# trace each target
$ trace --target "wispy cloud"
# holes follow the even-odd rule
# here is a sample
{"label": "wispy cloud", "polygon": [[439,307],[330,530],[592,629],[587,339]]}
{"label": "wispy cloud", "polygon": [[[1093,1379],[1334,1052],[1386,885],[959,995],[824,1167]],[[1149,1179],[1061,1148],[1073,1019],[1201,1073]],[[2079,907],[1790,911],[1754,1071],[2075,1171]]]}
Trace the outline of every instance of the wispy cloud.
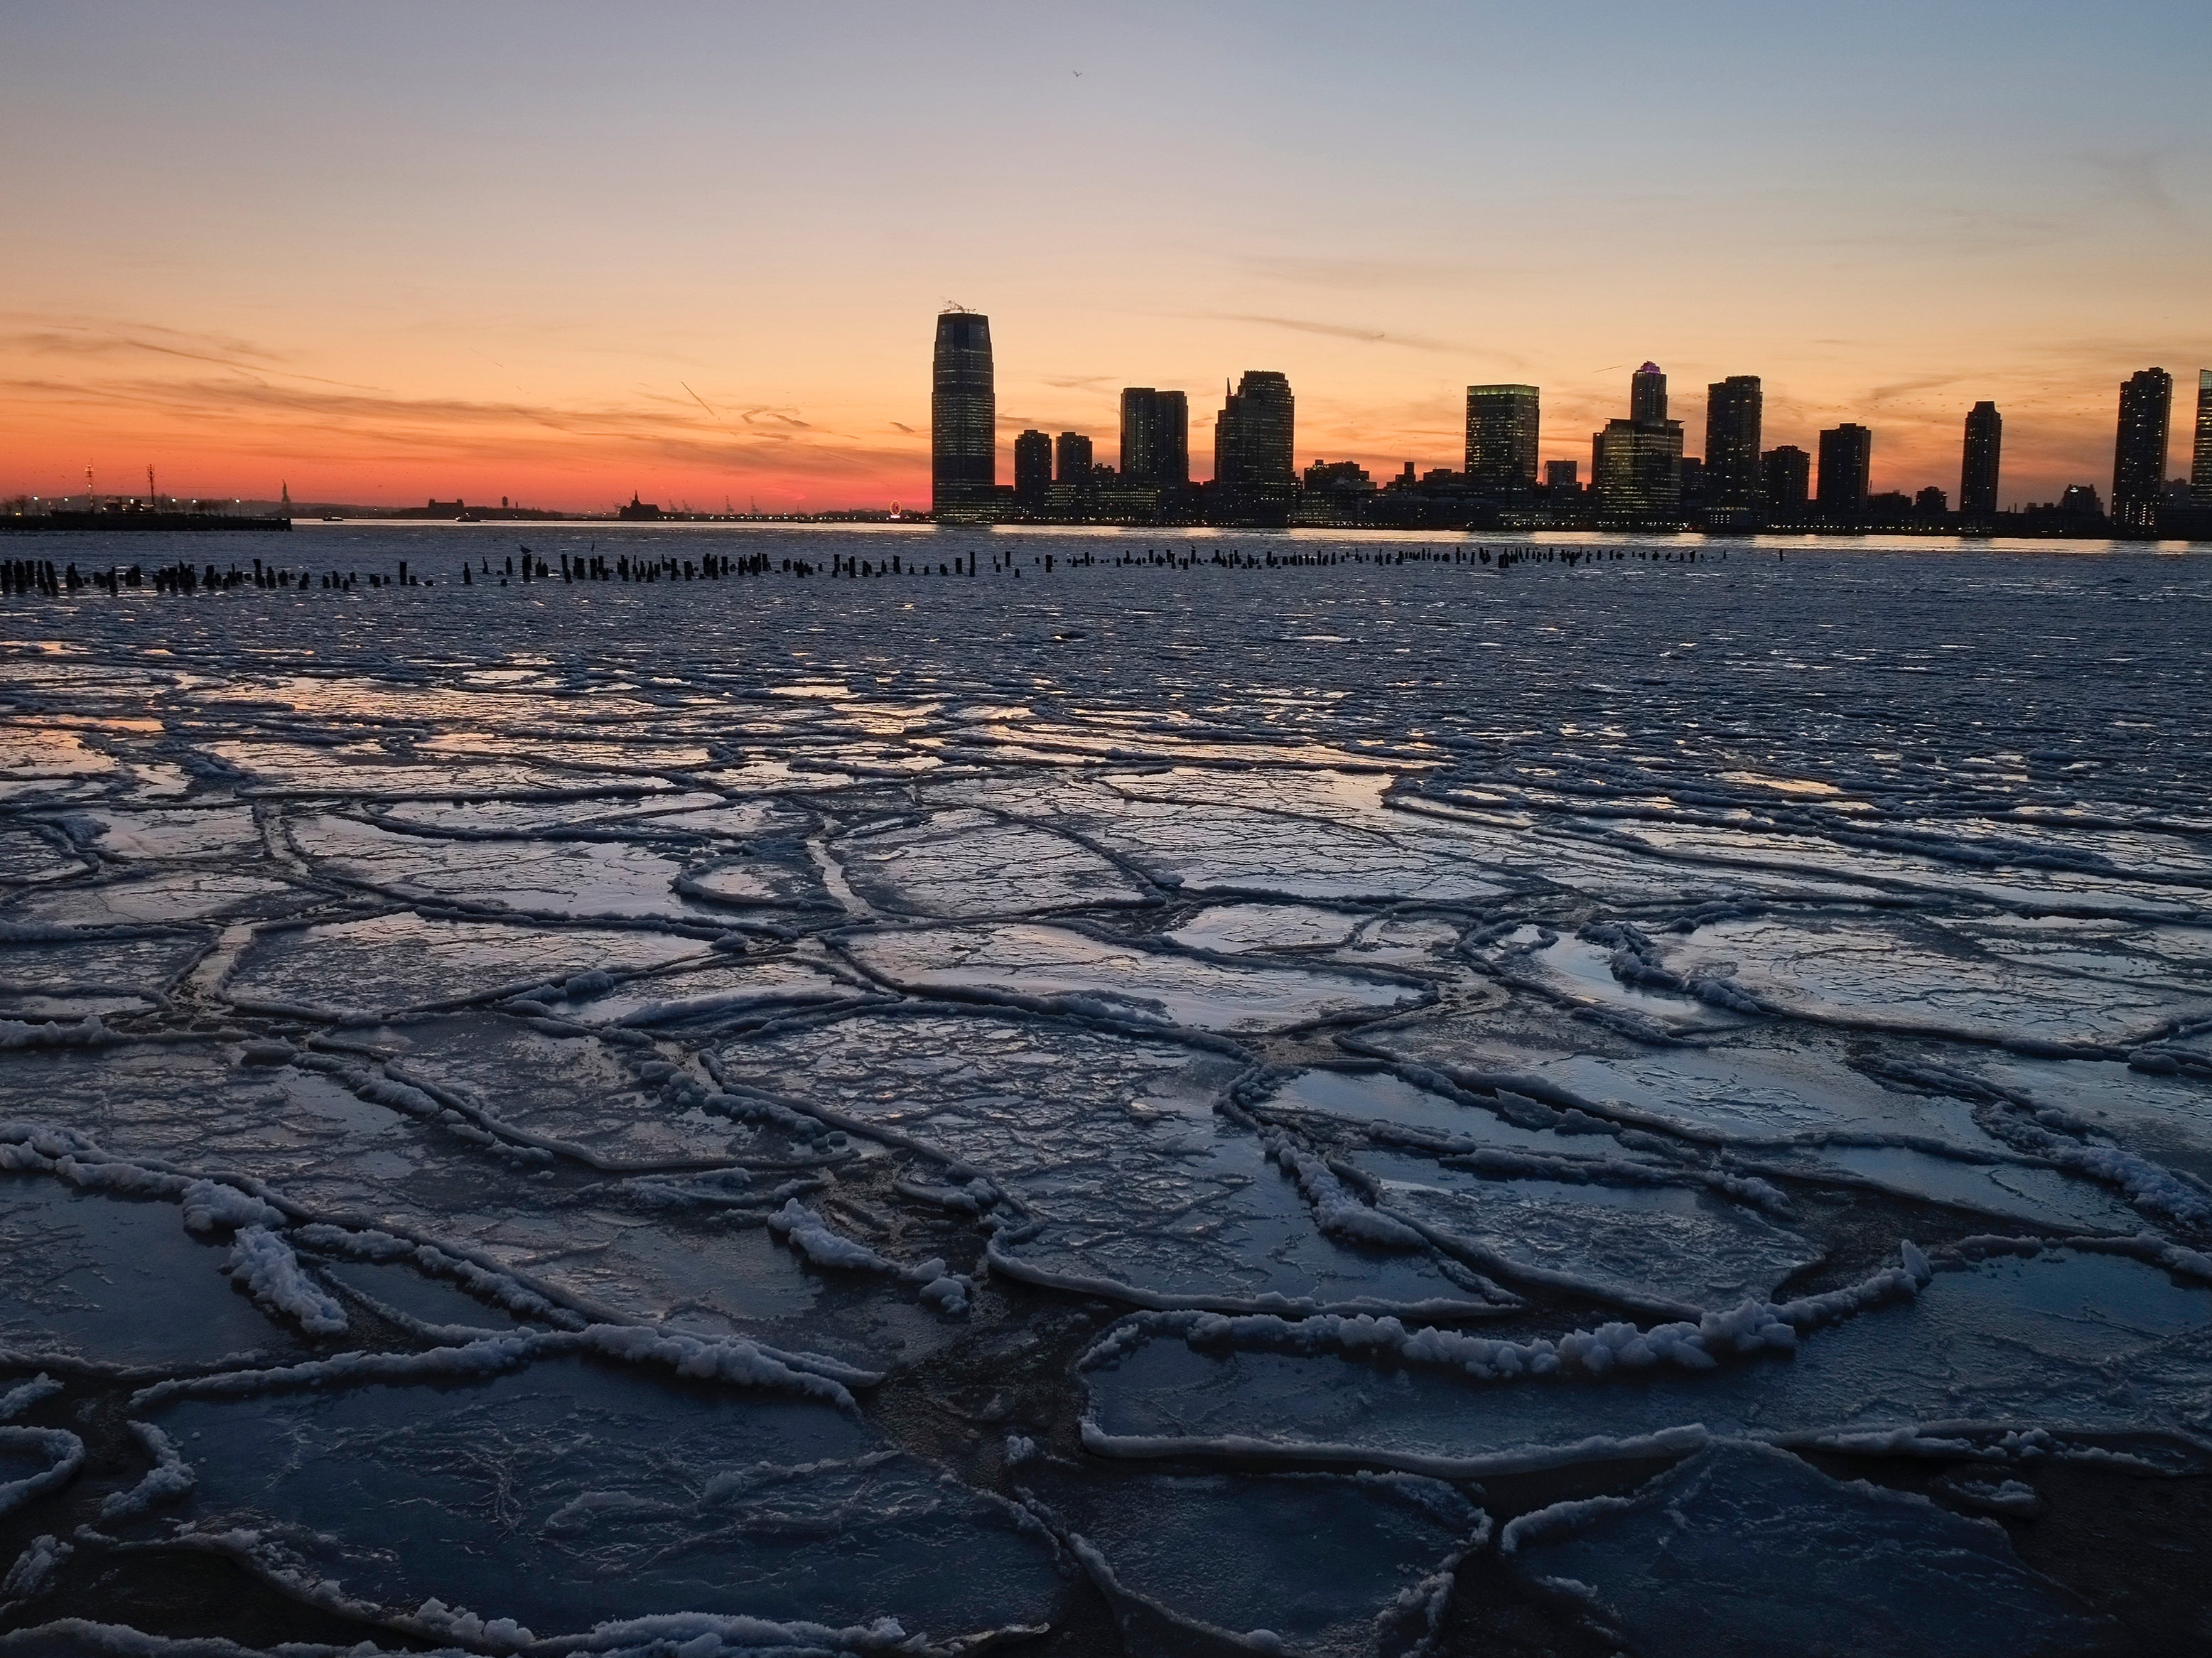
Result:
{"label": "wispy cloud", "polygon": [[1475,349],[1458,343],[1368,326],[1253,313],[1201,313],[1201,319],[1235,322],[1363,343],[1391,346],[1416,351],[1469,355]]}

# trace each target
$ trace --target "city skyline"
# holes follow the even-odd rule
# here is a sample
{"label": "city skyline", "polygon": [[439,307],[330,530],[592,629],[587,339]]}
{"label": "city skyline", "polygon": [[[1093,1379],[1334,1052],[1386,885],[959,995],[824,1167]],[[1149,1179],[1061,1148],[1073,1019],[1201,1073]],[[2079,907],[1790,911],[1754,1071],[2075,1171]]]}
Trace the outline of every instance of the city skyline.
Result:
{"label": "city skyline", "polygon": [[[1299,6],[1129,9],[1110,20],[833,3],[807,15],[667,3],[649,29],[573,6],[307,13],[233,0],[178,15],[92,3],[15,18],[0,114],[13,256],[0,315],[0,490],[46,495],[158,473],[180,494],[403,502],[457,495],[585,507],[646,497],[793,508],[927,499],[929,411],[910,319],[950,298],[990,313],[1001,333],[994,440],[1002,472],[1018,431],[1111,430],[1122,386],[1186,391],[1194,464],[1213,450],[1214,386],[1263,362],[1300,388],[1298,459],[1346,457],[1378,472],[1460,465],[1467,385],[1542,386],[1540,460],[1587,458],[1589,434],[1619,415],[1617,379],[1647,356],[1668,365],[1686,431],[1704,429],[1705,386],[1758,374],[1767,443],[1807,447],[1845,420],[1875,430],[1875,489],[1955,488],[1959,421],[1982,399],[2006,410],[2005,505],[2111,482],[2110,387],[2148,362],[2187,375],[2212,361],[2212,321],[2197,277],[2212,250],[2212,119],[2192,83],[2212,28],[2202,8],[2127,3],[2093,18],[2056,6],[1899,8],[1841,47],[1815,19],[1601,6],[1581,15],[1568,52],[1549,22],[1508,7],[1384,5],[1363,51],[1334,45],[1332,14]],[[1115,166],[1075,161],[1112,142]]]}

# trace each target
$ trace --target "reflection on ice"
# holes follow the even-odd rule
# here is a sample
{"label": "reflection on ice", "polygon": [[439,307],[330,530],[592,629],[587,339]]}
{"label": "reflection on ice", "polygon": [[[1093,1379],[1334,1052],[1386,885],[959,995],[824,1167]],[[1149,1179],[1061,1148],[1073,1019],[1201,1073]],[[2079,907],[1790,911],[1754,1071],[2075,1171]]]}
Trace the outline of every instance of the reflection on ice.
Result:
{"label": "reflection on ice", "polygon": [[549,1636],[653,1613],[705,1612],[845,1628],[894,1617],[908,1632],[943,1641],[1049,1619],[1064,1591],[1048,1544],[1018,1510],[890,1448],[854,1417],[775,1385],[688,1387],[647,1370],[569,1357],[457,1387],[428,1369],[414,1386],[372,1381],[337,1388],[169,1400],[152,1412],[199,1476],[186,1521],[204,1532],[255,1527],[252,1558],[281,1583],[322,1583],[385,1619],[404,1619],[432,1600]]}
{"label": "reflection on ice", "polygon": [[1517,1567],[1583,1602],[1632,1650],[1656,1658],[1705,1658],[1713,1653],[1830,1650],[1845,1632],[1851,1650],[1914,1658],[2057,1658],[2126,1649],[2118,1630],[2074,1595],[2022,1565],[1999,1527],[1950,1514],[1923,1497],[1830,1479],[1784,1451],[1753,1445],[1724,1445],[1704,1451],[1629,1498],[1565,1503],[1513,1521],[1504,1541]]}
{"label": "reflection on ice", "polygon": [[1244,1032],[1272,1029],[1392,1009],[1416,999],[1419,993],[1404,985],[1334,973],[1261,967],[1230,969],[1202,959],[1109,942],[1100,936],[1039,925],[1012,924],[861,933],[848,946],[860,964],[905,990],[980,993],[1010,1002],[1051,1002],[1073,1011],[1214,1031]]}

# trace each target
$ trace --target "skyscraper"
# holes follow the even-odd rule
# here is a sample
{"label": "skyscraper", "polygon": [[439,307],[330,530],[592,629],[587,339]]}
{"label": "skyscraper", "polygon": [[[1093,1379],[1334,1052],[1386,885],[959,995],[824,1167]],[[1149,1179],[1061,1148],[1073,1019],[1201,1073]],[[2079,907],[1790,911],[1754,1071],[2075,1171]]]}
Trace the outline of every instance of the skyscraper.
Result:
{"label": "skyscraper", "polygon": [[1680,423],[1667,418],[1666,377],[1656,364],[1647,362],[1632,377],[1630,418],[1613,420],[1593,438],[1592,490],[1600,522],[1626,526],[1674,525],[1681,519],[1683,434]]}
{"label": "skyscraper", "polygon": [[1659,423],[1668,419],[1668,392],[1665,374],[1656,363],[1646,361],[1632,377],[1630,420],[1638,423]]}
{"label": "skyscraper", "polygon": [[933,369],[932,415],[933,512],[940,516],[969,517],[988,514],[996,506],[994,374],[988,318],[979,313],[950,309],[937,318]]}
{"label": "skyscraper", "polygon": [[1042,510],[1053,478],[1053,442],[1045,432],[1032,428],[1018,434],[1013,446],[1015,503],[1025,512]]}
{"label": "skyscraper", "polygon": [[1819,434],[1817,501],[1824,517],[1855,518],[1864,513],[1870,485],[1871,431],[1856,422],[1845,422],[1834,428],[1825,429]]}
{"label": "skyscraper", "polygon": [[1966,418],[1961,479],[1959,497],[1961,522],[1968,529],[1988,529],[1997,514],[2002,421],[1993,402],[1977,402]]}
{"label": "skyscraper", "polygon": [[1808,504],[1812,457],[1796,446],[1782,446],[1766,452],[1762,458],[1763,489],[1766,510],[1772,521],[1789,522],[1802,519]]}
{"label": "skyscraper", "polygon": [[2199,506],[2212,507],[2212,369],[2200,370],[2191,486],[2192,500]]}
{"label": "skyscraper", "polygon": [[1224,404],[1215,428],[1214,479],[1224,487],[1289,490],[1296,483],[1294,398],[1286,376],[1277,371],[1245,371],[1234,392],[1224,391]]}
{"label": "skyscraper", "polygon": [[1537,479],[1540,402],[1539,388],[1532,386],[1504,384],[1468,386],[1467,392],[1465,473],[1469,489],[1492,495],[1510,496],[1525,494]]}
{"label": "skyscraper", "polygon": [[2115,527],[2125,531],[2148,532],[2155,529],[2158,502],[2163,489],[2169,440],[2172,380],[2167,371],[2155,367],[2136,372],[2120,388],[2111,513]]}
{"label": "skyscraper", "polygon": [[1709,385],[1705,449],[1708,507],[1720,512],[1742,516],[1758,507],[1764,495],[1760,457],[1763,397],[1760,380],[1757,376],[1738,375]]}
{"label": "skyscraper", "polygon": [[1147,485],[1164,489],[1182,488],[1188,483],[1188,398],[1183,392],[1133,387],[1123,390],[1121,409],[1121,477],[1123,483]]}
{"label": "skyscraper", "polygon": [[1071,431],[1060,434],[1055,445],[1055,478],[1060,484],[1079,488],[1087,485],[1091,480],[1094,459],[1093,442],[1089,435]]}

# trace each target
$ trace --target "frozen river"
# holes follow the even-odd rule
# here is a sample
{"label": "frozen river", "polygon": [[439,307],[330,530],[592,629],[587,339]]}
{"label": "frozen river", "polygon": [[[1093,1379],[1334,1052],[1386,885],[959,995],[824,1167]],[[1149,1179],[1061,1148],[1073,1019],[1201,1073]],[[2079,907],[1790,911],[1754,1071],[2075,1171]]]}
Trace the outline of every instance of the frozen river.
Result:
{"label": "frozen river", "polygon": [[310,526],[286,537],[14,537],[0,555],[97,566],[279,558],[309,584],[9,597],[0,620],[0,1653],[212,1655],[169,1640],[559,1653],[1038,1652],[2063,1654],[2183,1650],[2212,1603],[2179,1564],[2212,1543],[2212,558],[1604,542],[495,526]]}

